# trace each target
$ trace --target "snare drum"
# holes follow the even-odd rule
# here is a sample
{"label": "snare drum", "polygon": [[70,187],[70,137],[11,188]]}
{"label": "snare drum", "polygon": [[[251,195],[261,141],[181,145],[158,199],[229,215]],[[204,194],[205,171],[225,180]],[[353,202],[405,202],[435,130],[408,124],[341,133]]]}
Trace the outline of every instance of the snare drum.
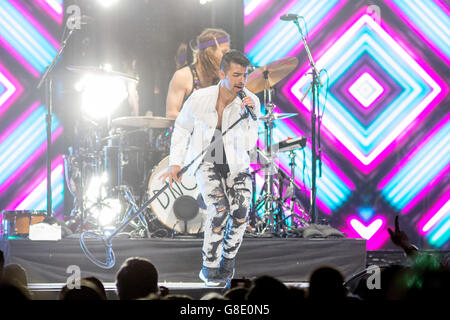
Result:
{"label": "snare drum", "polygon": [[[207,210],[197,185],[195,177],[183,175],[180,183],[174,181],[172,188],[168,188],[156,199],[151,204],[151,208],[157,219],[168,228],[176,231],[180,233],[193,234],[197,234],[204,231],[204,223],[206,218]],[[155,167],[148,183],[147,195],[148,199],[158,192],[166,184],[159,179],[162,174],[166,172],[169,166],[169,157],[167,156]]]}
{"label": "snare drum", "polygon": [[29,234],[29,230],[30,226],[38,223],[43,222],[46,216],[46,211],[38,210],[23,210],[19,211],[2,211],[2,217],[3,215],[2,223],[1,234],[3,238],[27,238]]}

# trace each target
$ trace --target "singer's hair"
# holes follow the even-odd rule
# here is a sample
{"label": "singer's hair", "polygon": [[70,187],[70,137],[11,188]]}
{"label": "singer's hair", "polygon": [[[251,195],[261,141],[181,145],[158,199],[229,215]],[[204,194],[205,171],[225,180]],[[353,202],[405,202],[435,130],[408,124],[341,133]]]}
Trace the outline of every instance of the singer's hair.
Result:
{"label": "singer's hair", "polygon": [[[217,39],[223,38],[227,37],[230,38],[229,34],[225,31],[221,29],[208,28],[203,30],[201,34],[197,38],[197,49],[193,50],[194,61],[192,62],[196,65],[198,61],[198,66],[202,75],[205,80],[206,84],[203,85],[211,85],[216,84],[219,80],[219,72],[220,61],[218,61],[214,54],[216,50],[220,50],[219,43],[218,45]],[[207,47],[201,50],[197,50],[200,43],[211,41],[211,39],[215,41],[216,45]]]}
{"label": "singer's hair", "polygon": [[230,51],[223,55],[222,60],[220,64],[220,70],[222,70],[226,73],[229,69],[230,65],[232,62],[240,65],[244,67],[249,67],[250,63],[249,59],[241,52],[237,50],[230,50]]}

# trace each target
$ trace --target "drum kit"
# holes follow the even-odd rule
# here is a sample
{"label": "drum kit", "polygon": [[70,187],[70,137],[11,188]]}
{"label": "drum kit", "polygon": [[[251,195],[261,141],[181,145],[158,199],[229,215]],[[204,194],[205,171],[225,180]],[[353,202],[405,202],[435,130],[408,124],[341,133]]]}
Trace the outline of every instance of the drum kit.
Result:
{"label": "drum kit", "polygon": [[[174,120],[165,117],[149,116],[130,116],[107,119],[106,129],[97,123],[90,121],[85,122],[89,130],[82,130],[79,147],[69,147],[69,154],[64,156],[66,181],[68,188],[74,199],[73,209],[66,224],[74,233],[95,230],[107,233],[136,213],[143,203],[161,190],[164,184],[158,177],[167,170],[169,163],[170,141]],[[297,58],[288,58],[279,60],[257,69],[248,76],[247,88],[256,94],[263,91],[265,112],[258,120],[264,123],[265,141],[265,150],[257,150],[263,162],[262,170],[264,171],[264,184],[258,199],[253,201],[250,213],[255,232],[260,234],[285,229],[287,219],[295,220],[297,224],[306,225],[310,219],[295,195],[295,151],[304,147],[306,143],[306,138],[300,137],[273,144],[273,129],[276,121],[298,115],[294,113],[273,113],[272,90],[274,86],[291,72],[297,65]],[[130,237],[162,237],[170,235],[198,236],[202,233],[206,214],[206,208],[194,178],[184,174],[180,182],[175,182],[172,187],[167,189],[141,214],[132,220],[125,231]],[[69,67],[72,72],[105,74],[119,78],[125,81],[138,81],[139,79],[122,73],[86,67]],[[281,152],[289,152],[291,173],[289,177],[274,165],[276,154]],[[275,174],[282,174],[290,182],[283,198],[282,192],[276,184],[274,178]],[[301,210],[294,210],[295,205]]]}
{"label": "drum kit", "polygon": [[[306,144],[306,137],[291,138],[274,144],[273,137],[273,131],[276,121],[296,116],[296,113],[273,113],[274,105],[272,101],[272,92],[275,85],[289,74],[298,64],[297,58],[289,57],[275,61],[257,69],[250,74],[248,78],[247,88],[256,94],[264,91],[264,100],[265,114],[257,120],[264,122],[264,138],[265,148],[257,150],[263,164],[262,168],[253,172],[253,182],[255,186],[255,174],[262,169],[264,173],[264,182],[258,199],[256,199],[255,188],[253,188],[253,198],[250,215],[254,232],[258,235],[269,233],[283,234],[290,230],[307,226],[311,219],[301,202],[296,196],[295,171],[295,151],[304,148]],[[291,175],[287,176],[275,163],[276,155],[282,152],[289,152]],[[283,196],[283,178],[288,178],[289,185]],[[278,186],[275,180],[275,176],[278,176]],[[290,220],[290,224],[286,224],[287,220]]]}

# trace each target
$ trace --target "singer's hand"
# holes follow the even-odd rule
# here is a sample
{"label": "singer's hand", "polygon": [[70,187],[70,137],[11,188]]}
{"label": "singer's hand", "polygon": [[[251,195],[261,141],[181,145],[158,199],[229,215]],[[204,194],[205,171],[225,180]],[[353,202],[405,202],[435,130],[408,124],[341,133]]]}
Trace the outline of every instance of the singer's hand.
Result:
{"label": "singer's hand", "polygon": [[252,99],[251,97],[247,96],[242,99],[241,110],[242,108],[243,112],[246,112],[245,105],[253,109],[255,108],[255,103]]}
{"label": "singer's hand", "polygon": [[181,182],[181,177],[178,177],[178,173],[181,171],[181,167],[177,165],[173,165],[168,168],[167,172],[162,174],[159,178],[159,181],[160,179],[163,183],[168,177],[169,179],[169,184],[171,188],[174,179],[177,182]]}

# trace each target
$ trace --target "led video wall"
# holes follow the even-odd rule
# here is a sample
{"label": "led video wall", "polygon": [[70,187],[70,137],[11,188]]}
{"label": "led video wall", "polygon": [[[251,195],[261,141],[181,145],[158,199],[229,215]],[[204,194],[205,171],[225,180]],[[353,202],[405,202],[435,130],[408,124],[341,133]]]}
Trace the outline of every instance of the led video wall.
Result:
{"label": "led video wall", "polygon": [[[448,95],[448,86],[450,78],[450,29],[449,4],[439,0],[417,0],[360,1],[328,0],[305,1],[244,0],[245,51],[254,66],[264,66],[286,57],[298,57],[299,65],[276,86],[274,102],[278,112],[296,112],[298,116],[277,122],[275,142],[291,137],[308,136],[306,149],[297,151],[296,182],[308,197],[311,184],[311,94],[307,93],[311,80],[309,63],[299,31],[293,21],[280,21],[280,16],[290,13],[303,17],[299,22],[318,68],[323,85],[320,90],[319,113],[321,117],[322,176],[317,179],[317,204],[320,217],[349,236],[367,239],[367,250],[393,248],[386,227],[393,227],[395,215],[399,215],[401,226],[415,243],[424,248],[448,248],[450,236],[450,195],[449,180],[450,158],[450,103]],[[289,159],[287,154],[279,154],[280,167],[289,174]]]}
{"label": "led video wall", "polygon": [[[63,0],[35,0],[31,1],[3,0],[0,4],[0,210],[46,210],[46,151],[47,147],[46,132],[46,118],[45,93],[36,89],[40,78],[55,56],[59,47],[63,17]],[[52,159],[52,183],[53,209],[58,214],[62,213],[64,196],[64,173],[62,156],[58,155]],[[57,143],[62,135],[63,129],[58,118],[54,115],[52,125],[52,143]]]}

